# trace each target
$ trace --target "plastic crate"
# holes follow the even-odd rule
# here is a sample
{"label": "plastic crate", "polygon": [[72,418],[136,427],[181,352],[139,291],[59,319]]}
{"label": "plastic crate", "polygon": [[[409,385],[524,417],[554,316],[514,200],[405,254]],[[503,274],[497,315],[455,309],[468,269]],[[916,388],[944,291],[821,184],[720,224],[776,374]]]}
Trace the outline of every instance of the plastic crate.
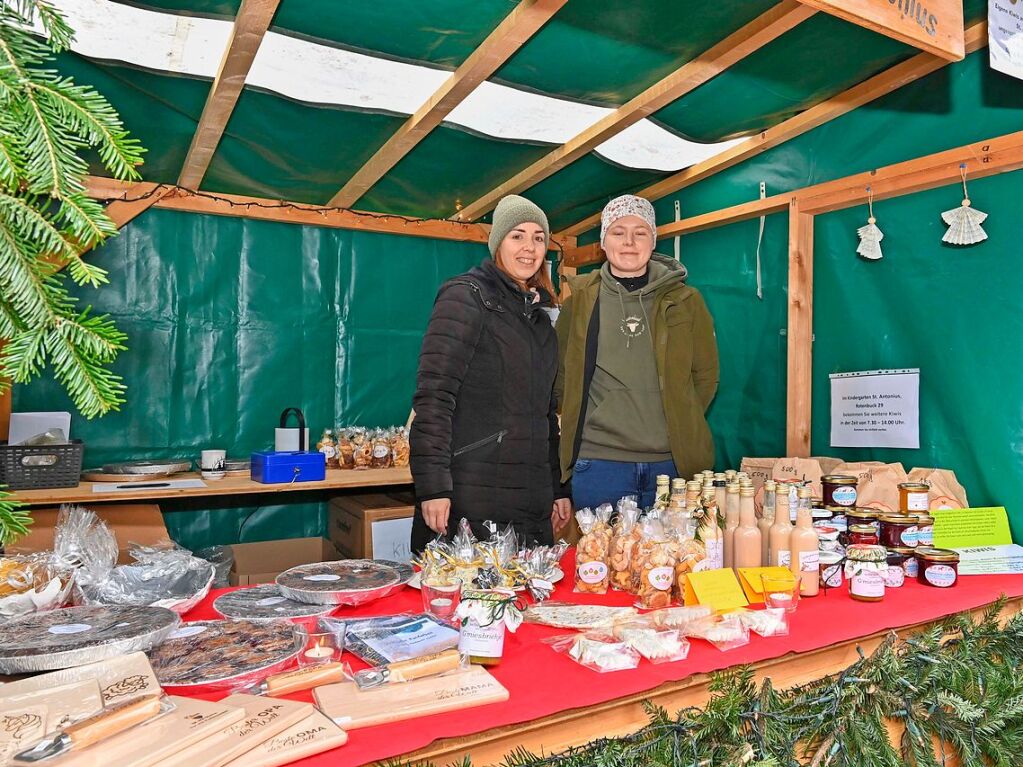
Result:
{"label": "plastic crate", "polygon": [[[73,440],[70,444],[41,446],[9,445],[5,442],[0,442],[0,484],[14,490],[74,487],[79,484],[83,461],[84,445],[80,440]],[[35,457],[47,458],[45,465],[34,465],[34,461],[26,460]]]}

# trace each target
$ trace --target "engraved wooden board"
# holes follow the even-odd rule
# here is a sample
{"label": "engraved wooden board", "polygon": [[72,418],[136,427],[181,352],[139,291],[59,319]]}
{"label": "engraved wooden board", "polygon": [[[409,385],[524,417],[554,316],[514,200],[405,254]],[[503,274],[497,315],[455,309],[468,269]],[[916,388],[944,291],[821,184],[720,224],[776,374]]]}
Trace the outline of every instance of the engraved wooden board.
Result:
{"label": "engraved wooden board", "polygon": [[229,763],[226,767],[277,767],[342,746],[348,741],[347,733],[322,713],[314,710],[310,715],[294,726],[260,744],[255,748]]}
{"label": "engraved wooden board", "polygon": [[439,713],[506,701],[509,697],[508,691],[481,666],[473,666],[466,670],[411,682],[386,684],[376,689],[359,690],[353,681],[319,687],[313,691],[320,710],[345,730],[349,730]]}

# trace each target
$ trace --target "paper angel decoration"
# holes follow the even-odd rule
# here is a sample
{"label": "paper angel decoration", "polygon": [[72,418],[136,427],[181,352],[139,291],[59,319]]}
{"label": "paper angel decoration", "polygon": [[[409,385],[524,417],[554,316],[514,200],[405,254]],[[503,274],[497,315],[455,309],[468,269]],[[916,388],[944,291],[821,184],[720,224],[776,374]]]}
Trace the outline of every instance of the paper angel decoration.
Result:
{"label": "paper angel decoration", "polygon": [[972,245],[986,240],[988,236],[981,226],[989,215],[973,208],[968,193],[966,183],[966,167],[963,163],[960,167],[963,185],[964,197],[960,206],[951,210],[946,211],[941,214],[942,219],[949,228],[942,239],[943,242],[961,246]]}
{"label": "paper angel decoration", "polygon": [[872,203],[872,189],[867,186],[869,215],[867,225],[860,227],[857,231],[860,241],[856,253],[869,260],[880,260],[883,256],[880,243],[884,236],[882,232],[876,224],[876,220],[873,214]]}

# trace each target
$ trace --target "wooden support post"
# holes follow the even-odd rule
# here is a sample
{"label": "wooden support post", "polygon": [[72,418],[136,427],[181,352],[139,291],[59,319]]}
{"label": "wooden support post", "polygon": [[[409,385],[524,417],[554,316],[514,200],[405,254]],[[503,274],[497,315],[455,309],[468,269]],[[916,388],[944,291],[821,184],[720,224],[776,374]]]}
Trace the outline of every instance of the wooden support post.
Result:
{"label": "wooden support post", "polygon": [[809,457],[811,440],[813,309],[813,233],[814,217],[801,211],[798,202],[792,201],[789,211],[789,259],[787,357],[787,414],[786,455],[793,457]]}
{"label": "wooden support post", "polygon": [[[6,440],[9,434],[10,420],[12,409],[13,390],[12,386],[8,386],[0,395],[0,440]],[[5,342],[0,341],[0,351],[2,351]]]}

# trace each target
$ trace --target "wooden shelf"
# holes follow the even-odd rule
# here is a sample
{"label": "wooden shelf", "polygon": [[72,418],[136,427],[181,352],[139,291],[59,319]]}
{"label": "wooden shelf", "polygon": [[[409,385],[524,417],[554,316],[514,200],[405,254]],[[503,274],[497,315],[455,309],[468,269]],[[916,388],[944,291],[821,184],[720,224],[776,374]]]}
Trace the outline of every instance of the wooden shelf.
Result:
{"label": "wooden shelf", "polygon": [[[39,490],[23,490],[15,492],[14,499],[32,506],[57,505],[65,503],[88,503],[147,499],[228,496],[252,494],[271,494],[302,491],[356,489],[366,487],[397,486],[413,484],[409,468],[390,468],[386,469],[352,470],[328,470],[326,479],[322,481],[287,484],[261,484],[244,477],[226,477],[217,481],[205,481],[207,487],[182,489],[164,488],[95,492],[93,488],[113,484],[107,483],[81,482],[77,487]],[[172,479],[201,479],[197,473],[176,474]]]}

